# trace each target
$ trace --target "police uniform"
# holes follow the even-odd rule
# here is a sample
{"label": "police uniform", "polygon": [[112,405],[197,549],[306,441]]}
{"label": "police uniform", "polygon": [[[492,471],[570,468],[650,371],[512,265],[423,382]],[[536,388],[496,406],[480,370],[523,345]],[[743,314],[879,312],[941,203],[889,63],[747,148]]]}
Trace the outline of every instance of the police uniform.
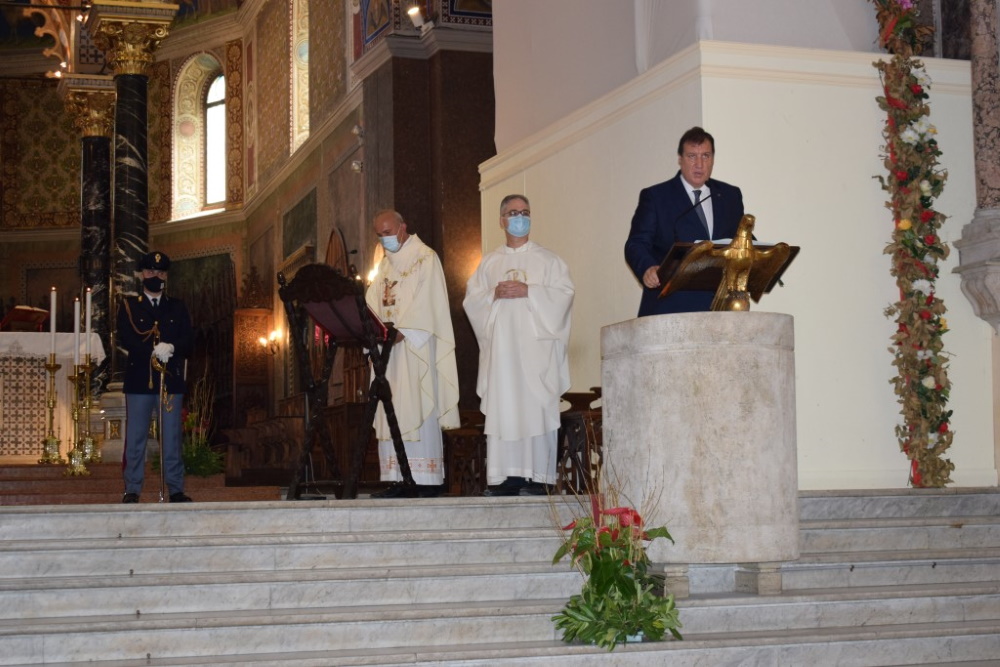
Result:
{"label": "police uniform", "polygon": [[[186,502],[191,500],[184,495],[184,472],[181,458],[182,442],[182,411],[185,388],[185,366],[192,349],[194,333],[188,310],[181,300],[169,296],[161,289],[159,297],[146,291],[137,296],[126,296],[118,310],[117,330],[119,343],[128,353],[125,370],[123,388],[126,398],[126,436],[123,457],[123,473],[125,484],[125,502],[136,502],[143,485],[147,439],[151,418],[161,413],[160,398],[160,381],[165,376],[166,398],[162,405],[163,469],[170,502]],[[151,252],[140,259],[139,270],[168,271],[170,258],[162,252]],[[154,358],[154,348],[158,342],[173,345],[172,353],[165,364]]]}

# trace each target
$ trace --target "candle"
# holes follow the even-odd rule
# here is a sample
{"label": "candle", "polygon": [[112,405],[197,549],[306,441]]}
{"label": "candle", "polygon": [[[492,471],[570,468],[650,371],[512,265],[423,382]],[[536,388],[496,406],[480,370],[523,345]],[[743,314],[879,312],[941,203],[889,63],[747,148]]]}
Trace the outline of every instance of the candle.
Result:
{"label": "candle", "polygon": [[50,353],[54,355],[56,351],[56,309],[57,291],[55,286],[52,285],[50,295],[50,310],[49,314],[50,324]]}
{"label": "candle", "polygon": [[86,324],[85,328],[86,344],[86,357],[89,362],[91,354],[91,335],[92,313],[92,291],[89,286],[86,290],[86,311],[85,318]]}
{"label": "candle", "polygon": [[80,358],[80,301],[79,297],[74,297],[74,337],[73,341],[74,347],[74,367],[79,366]]}

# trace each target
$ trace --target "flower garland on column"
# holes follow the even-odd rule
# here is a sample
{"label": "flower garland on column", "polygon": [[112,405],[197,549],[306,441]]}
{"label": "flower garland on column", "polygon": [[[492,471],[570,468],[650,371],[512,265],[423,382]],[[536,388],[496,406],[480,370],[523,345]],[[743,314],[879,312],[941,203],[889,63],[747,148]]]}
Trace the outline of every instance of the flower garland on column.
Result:
{"label": "flower garland on column", "polygon": [[880,44],[893,58],[872,63],[879,71],[884,94],[877,97],[878,106],[888,114],[884,129],[884,163],[889,175],[877,177],[890,198],[886,205],[893,213],[894,227],[891,240],[884,252],[892,257],[892,273],[899,289],[899,300],[885,310],[886,317],[895,317],[898,328],[891,341],[897,375],[891,380],[901,408],[902,422],[895,428],[899,445],[910,461],[909,483],[914,487],[942,487],[949,483],[954,464],[943,456],[954,438],[949,421],[953,411],[946,409],[950,388],[942,336],[947,332],[946,307],[935,291],[940,261],[948,257],[949,249],[937,232],[947,217],[933,208],[934,199],[941,194],[948,173],[938,168],[938,148],[935,128],[929,121],[928,90],[931,82],[921,62],[915,58],[934,31],[932,27],[919,25],[912,0],[872,0],[876,7]]}

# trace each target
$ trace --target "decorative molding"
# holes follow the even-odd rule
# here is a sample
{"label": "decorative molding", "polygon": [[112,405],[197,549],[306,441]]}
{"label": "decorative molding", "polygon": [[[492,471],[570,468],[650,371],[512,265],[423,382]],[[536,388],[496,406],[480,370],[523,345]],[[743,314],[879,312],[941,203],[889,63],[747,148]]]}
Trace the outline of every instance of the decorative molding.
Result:
{"label": "decorative molding", "polygon": [[422,33],[416,30],[398,30],[380,41],[351,65],[351,75],[358,81],[363,80],[393,57],[427,60],[440,51],[452,51],[482,53],[493,53],[492,31],[435,27]]}
{"label": "decorative molding", "polygon": [[230,13],[177,29],[163,40],[156,52],[156,60],[172,60],[186,57],[191,54],[211,48],[220,47],[230,42],[242,39],[245,30],[237,18],[237,14]]}

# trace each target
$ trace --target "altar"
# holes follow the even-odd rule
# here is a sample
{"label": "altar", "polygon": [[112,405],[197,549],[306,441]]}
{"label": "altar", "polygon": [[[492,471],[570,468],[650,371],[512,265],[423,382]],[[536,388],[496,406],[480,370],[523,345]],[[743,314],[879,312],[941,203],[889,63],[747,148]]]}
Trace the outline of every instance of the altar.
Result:
{"label": "altar", "polygon": [[[0,463],[35,463],[43,455],[43,442],[48,430],[47,384],[48,373],[45,367],[52,347],[52,334],[28,332],[0,333]],[[56,364],[60,366],[55,375],[56,401],[53,429],[55,437],[60,440],[60,454],[65,458],[72,445],[73,426],[71,405],[72,387],[68,378],[73,372],[75,333],[55,333]],[[91,358],[95,365],[100,364],[106,356],[99,335],[90,333]],[[86,352],[87,336],[81,333],[79,355],[82,364]]]}

